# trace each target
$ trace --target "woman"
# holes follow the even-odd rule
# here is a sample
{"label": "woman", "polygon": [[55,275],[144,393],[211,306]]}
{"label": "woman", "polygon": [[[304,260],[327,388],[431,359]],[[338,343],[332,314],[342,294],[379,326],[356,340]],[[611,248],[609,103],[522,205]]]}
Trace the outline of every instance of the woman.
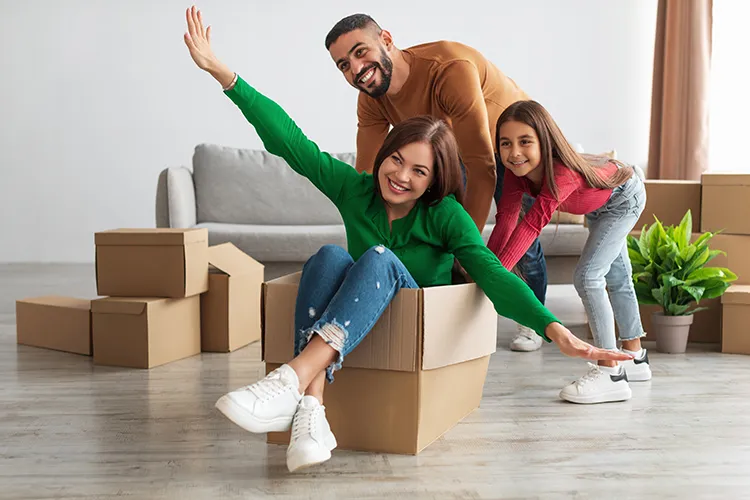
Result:
{"label": "woman", "polygon": [[461,204],[462,184],[456,141],[446,123],[424,115],[404,122],[390,131],[376,158],[373,174],[358,174],[354,168],[320,151],[277,104],[265,97],[217,59],[210,48],[210,30],[203,27],[200,10],[188,8],[186,44],[196,65],[211,74],[256,130],[268,151],[284,158],[295,171],[305,176],[337,206],[346,227],[348,251],[331,245],[325,246],[304,265],[297,300],[295,358],[258,382],[229,393],[218,400],[216,407],[234,422],[252,433],[293,430],[287,454],[287,467],[292,471],[327,460],[336,444],[322,405],[325,380],[332,381],[345,356],[359,344],[400,289],[450,284],[454,255],[494,304],[497,312],[533,329],[546,340],[557,343],[564,354],[592,359],[630,359],[627,355],[596,349],[572,335],[537,299],[521,279],[504,269],[494,254],[488,250],[472,220]]}

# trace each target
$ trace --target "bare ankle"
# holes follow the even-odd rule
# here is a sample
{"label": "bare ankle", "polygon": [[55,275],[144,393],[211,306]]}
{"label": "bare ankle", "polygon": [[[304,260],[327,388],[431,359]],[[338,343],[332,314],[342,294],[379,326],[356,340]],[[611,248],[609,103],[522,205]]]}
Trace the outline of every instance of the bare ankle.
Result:
{"label": "bare ankle", "polygon": [[626,340],[622,340],[622,348],[629,351],[634,352],[639,352],[641,349],[641,342],[639,338],[638,339]]}
{"label": "bare ankle", "polygon": [[609,367],[613,368],[618,366],[618,361],[601,360],[597,362],[599,366],[602,366]]}

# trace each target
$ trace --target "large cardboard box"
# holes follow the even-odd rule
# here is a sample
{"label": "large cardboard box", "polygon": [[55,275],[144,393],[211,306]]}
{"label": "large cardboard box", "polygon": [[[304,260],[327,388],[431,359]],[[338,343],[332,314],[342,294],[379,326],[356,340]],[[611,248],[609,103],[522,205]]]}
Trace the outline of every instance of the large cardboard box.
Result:
{"label": "large cardboard box", "polygon": [[158,297],[181,298],[200,294],[208,290],[208,231],[204,228],[181,229],[177,228],[147,228],[143,229],[117,229],[95,233],[96,257],[96,273],[97,293],[101,296],[134,297]]}
{"label": "large cardboard box", "polygon": [[[421,289],[401,289],[368,335],[345,359],[342,370],[335,372],[335,383],[326,385],[325,401],[328,420],[341,449],[408,454],[417,454],[479,406],[490,355],[496,351],[497,315],[491,302],[474,283]],[[267,373],[293,358],[295,304],[300,272],[265,283],[263,287],[264,312],[262,353]],[[288,433],[269,433],[268,442],[286,444],[290,438]]]}
{"label": "large cardboard box", "polygon": [[201,350],[209,352],[230,352],[259,340],[261,336],[261,291],[264,278],[264,266],[243,252],[231,243],[225,243],[208,248],[209,276],[209,291],[201,295]]}
{"label": "large cardboard box", "polygon": [[747,325],[750,324],[750,285],[732,285],[722,296],[723,317],[722,334],[722,353],[746,354],[750,354],[750,330]]}
{"label": "large cardboard box", "polygon": [[86,355],[92,355],[91,320],[91,300],[60,296],[41,296],[16,301],[17,344],[33,346]]}
{"label": "large cardboard box", "polygon": [[701,181],[677,180],[660,180],[648,179],[644,181],[647,194],[646,206],[634,229],[641,230],[645,224],[651,225],[655,222],[654,215],[665,225],[678,225],[687,211],[691,210],[694,227],[697,229],[701,219]]}
{"label": "large cardboard box", "polygon": [[702,175],[702,208],[701,231],[715,232],[721,230],[726,234],[745,235],[750,235],[750,186],[750,174],[714,173],[707,173]]}
{"label": "large cardboard box", "polygon": [[198,295],[179,299],[157,298],[108,297],[92,301],[92,313],[94,364],[139,368],[150,368],[195,355],[200,353],[200,298]]}

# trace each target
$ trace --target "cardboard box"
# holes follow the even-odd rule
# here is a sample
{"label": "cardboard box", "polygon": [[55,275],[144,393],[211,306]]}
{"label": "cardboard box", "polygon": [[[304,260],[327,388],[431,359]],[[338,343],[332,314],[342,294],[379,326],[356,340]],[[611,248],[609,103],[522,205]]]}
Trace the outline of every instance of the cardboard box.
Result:
{"label": "cardboard box", "polygon": [[737,280],[731,283],[733,285],[750,284],[750,236],[740,235],[716,234],[708,241],[708,245],[711,250],[723,250],[727,255],[719,255],[706,264],[710,267],[725,267],[737,275]]}
{"label": "cardboard box", "polygon": [[702,175],[702,207],[701,232],[714,232],[722,230],[724,234],[750,235],[750,186],[750,174],[718,173],[707,173]]}
{"label": "cardboard box", "polygon": [[96,257],[96,271],[97,293],[102,296],[131,297],[158,297],[181,298],[200,294],[208,290],[208,231],[204,228],[182,229],[172,228],[147,229],[118,229],[95,233]]}
{"label": "cardboard box", "polygon": [[140,368],[150,368],[195,355],[200,353],[200,298],[198,295],[180,299],[152,298],[108,297],[92,301],[92,314],[94,358],[94,364]]}
{"label": "cardboard box", "polygon": [[[497,315],[492,304],[475,283],[459,285],[400,290],[368,335],[345,359],[342,370],[336,372],[334,384],[326,384],[325,397],[327,416],[340,449],[407,454],[417,454],[479,406],[490,355],[496,351]],[[294,332],[294,312],[300,272],[265,283],[263,287],[263,304],[264,308],[262,353],[267,373],[293,358]],[[286,444],[290,438],[288,433],[269,433],[267,442]]]}
{"label": "cardboard box", "polygon": [[261,339],[261,291],[264,278],[264,266],[243,252],[231,243],[226,243],[208,248],[209,275],[209,291],[201,295],[201,350],[211,352],[230,352]]}
{"label": "cardboard box", "polygon": [[702,189],[700,181],[678,180],[662,180],[648,179],[644,181],[647,194],[646,206],[641,216],[634,226],[635,230],[642,230],[644,225],[648,224],[649,226],[655,222],[654,215],[665,225],[678,225],[687,211],[691,210],[694,229],[698,229],[701,219],[701,193]]}
{"label": "cardboard box", "polygon": [[92,355],[91,318],[91,300],[59,296],[43,296],[16,301],[17,344],[20,344],[86,355]]}
{"label": "cardboard box", "polygon": [[750,329],[747,328],[750,323],[750,285],[732,285],[722,296],[723,319],[722,332],[722,353],[746,354],[750,354]]}

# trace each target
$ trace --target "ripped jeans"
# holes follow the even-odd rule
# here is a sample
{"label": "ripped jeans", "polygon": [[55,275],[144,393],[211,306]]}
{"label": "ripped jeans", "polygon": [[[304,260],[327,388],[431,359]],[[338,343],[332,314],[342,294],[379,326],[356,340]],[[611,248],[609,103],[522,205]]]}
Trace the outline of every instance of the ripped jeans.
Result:
{"label": "ripped jeans", "polygon": [[339,353],[338,358],[326,370],[326,377],[329,383],[334,381],[333,372],[341,368],[344,358],[366,337],[400,288],[419,288],[417,284],[401,261],[388,249],[382,246],[376,246],[369,249],[355,262],[346,250],[336,245],[325,245],[307,261],[303,268],[295,308],[295,357],[302,352],[313,335],[317,334]]}

